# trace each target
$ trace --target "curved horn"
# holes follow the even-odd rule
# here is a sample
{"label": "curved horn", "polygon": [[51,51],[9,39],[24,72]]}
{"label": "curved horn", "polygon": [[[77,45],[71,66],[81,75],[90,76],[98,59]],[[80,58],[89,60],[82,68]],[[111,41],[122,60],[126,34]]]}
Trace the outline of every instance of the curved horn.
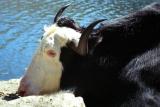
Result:
{"label": "curved horn", "polygon": [[60,9],[59,10],[56,15],[54,19],[54,23],[57,22],[57,21],[62,14],[65,9],[71,5],[69,4],[65,6],[64,6]]}
{"label": "curved horn", "polygon": [[70,48],[71,48],[79,54],[82,55],[86,55],[88,52],[88,39],[94,27],[99,23],[107,19],[102,19],[100,20],[95,21],[88,26],[83,32],[81,36],[77,47],[76,48],[76,44],[72,42],[68,44]]}

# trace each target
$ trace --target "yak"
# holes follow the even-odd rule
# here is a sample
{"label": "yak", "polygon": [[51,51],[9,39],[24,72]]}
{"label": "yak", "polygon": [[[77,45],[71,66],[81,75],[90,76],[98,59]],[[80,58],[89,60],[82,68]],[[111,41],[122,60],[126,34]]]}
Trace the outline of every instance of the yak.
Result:
{"label": "yak", "polygon": [[160,3],[154,3],[138,11],[122,18],[118,19],[113,23],[103,23],[99,28],[95,29],[93,28],[98,24],[106,19],[97,20],[90,24],[86,29],[79,26],[71,18],[61,18],[62,13],[69,5],[62,7],[58,12],[54,20],[54,24],[46,28],[40,45],[26,73],[22,79],[19,87],[18,92],[22,96],[42,94],[53,92],[60,90],[73,90],[76,96],[82,96],[87,107],[98,107],[102,106],[109,107],[160,107],[160,85],[159,87],[160,81],[160,52],[159,40],[160,30]]}

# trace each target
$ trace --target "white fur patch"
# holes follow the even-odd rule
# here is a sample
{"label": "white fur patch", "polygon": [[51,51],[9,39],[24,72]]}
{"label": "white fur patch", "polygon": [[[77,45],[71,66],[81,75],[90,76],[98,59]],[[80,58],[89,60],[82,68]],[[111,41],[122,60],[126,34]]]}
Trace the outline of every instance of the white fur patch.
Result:
{"label": "white fur patch", "polygon": [[55,24],[47,27],[46,25],[44,28],[45,33],[44,33],[43,37],[53,37],[54,38],[53,36],[57,36],[55,38],[56,38],[60,41],[61,44],[59,45],[64,46],[65,46],[68,41],[70,41],[74,40],[78,42],[79,42],[79,39],[81,35],[82,34],[78,32],[73,29],[65,27],[59,27]]}
{"label": "white fur patch", "polygon": [[[81,35],[80,33],[70,28],[64,27],[59,27],[55,24],[44,28],[45,33],[43,34],[43,38],[41,41],[40,45],[33,58],[31,63],[28,68],[26,73],[21,81],[20,88],[19,86],[19,91],[21,91],[21,89],[25,89],[24,87],[28,86],[27,87],[25,91],[27,93],[24,95],[31,95],[48,93],[57,91],[59,89],[60,81],[62,73],[62,69],[63,69],[62,65],[59,59],[61,50],[60,51],[61,47],[67,46],[66,45],[66,43],[73,40],[77,42],[78,43]],[[52,50],[57,53],[55,57],[51,57],[46,54],[48,50]]]}

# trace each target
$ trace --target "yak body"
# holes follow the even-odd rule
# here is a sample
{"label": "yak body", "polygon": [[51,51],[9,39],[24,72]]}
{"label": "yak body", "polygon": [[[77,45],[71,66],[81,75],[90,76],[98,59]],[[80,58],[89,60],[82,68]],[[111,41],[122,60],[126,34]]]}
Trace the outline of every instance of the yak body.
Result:
{"label": "yak body", "polygon": [[[97,32],[91,35],[89,42],[89,54],[85,56],[81,56],[77,54],[72,50],[65,47],[61,49],[61,54],[60,58],[64,68],[61,79],[61,89],[71,89],[75,90],[75,94],[83,97],[87,107],[122,107],[160,107],[160,98],[159,94],[160,84],[160,78],[159,66],[160,60],[159,55],[160,46],[159,48],[160,39],[159,41],[160,31],[160,4],[152,4],[137,12],[118,20],[112,24],[105,24],[99,28]],[[94,36],[101,39],[101,41],[97,43],[92,41],[92,36]]]}
{"label": "yak body", "polygon": [[[154,3],[137,12],[123,18],[119,19],[115,22],[110,24],[104,24],[90,35],[88,42],[88,53],[85,55],[81,55],[76,52],[72,49],[67,46],[68,41],[72,41],[78,44],[81,33],[82,33],[81,28],[77,29],[77,26],[74,26],[73,20],[66,20],[66,24],[63,19],[56,18],[61,15],[61,10],[67,7],[66,6],[59,11],[56,16],[55,20],[56,24],[48,28],[48,29],[45,33],[39,48],[40,50],[40,54],[36,53],[33,58],[32,62],[23,78],[22,78],[18,92],[20,94],[23,96],[38,94],[43,94],[49,92],[55,92],[61,89],[63,90],[68,89],[73,90],[77,96],[82,96],[87,107],[160,107],[160,82],[159,75],[160,77],[159,66],[160,60],[159,56],[160,48],[159,44],[160,42],[159,38],[160,32],[160,4]],[[37,55],[43,55],[37,59],[36,57]],[[57,62],[61,66],[56,66]]]}

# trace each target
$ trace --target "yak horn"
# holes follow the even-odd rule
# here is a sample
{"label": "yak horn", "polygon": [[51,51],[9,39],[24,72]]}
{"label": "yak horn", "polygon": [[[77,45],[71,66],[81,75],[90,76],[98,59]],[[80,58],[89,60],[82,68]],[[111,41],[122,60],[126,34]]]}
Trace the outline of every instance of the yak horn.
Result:
{"label": "yak horn", "polygon": [[60,9],[59,10],[56,15],[54,19],[54,23],[56,23],[62,14],[65,9],[71,5],[69,4],[65,6],[64,6]]}
{"label": "yak horn", "polygon": [[83,56],[87,54],[88,54],[88,39],[93,30],[94,27],[99,23],[107,19],[103,19],[95,21],[88,26],[83,32],[81,36],[77,47],[76,44],[73,42],[68,43],[68,46],[78,53],[79,54]]}

